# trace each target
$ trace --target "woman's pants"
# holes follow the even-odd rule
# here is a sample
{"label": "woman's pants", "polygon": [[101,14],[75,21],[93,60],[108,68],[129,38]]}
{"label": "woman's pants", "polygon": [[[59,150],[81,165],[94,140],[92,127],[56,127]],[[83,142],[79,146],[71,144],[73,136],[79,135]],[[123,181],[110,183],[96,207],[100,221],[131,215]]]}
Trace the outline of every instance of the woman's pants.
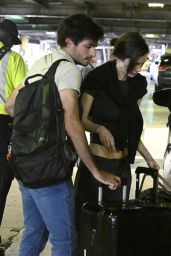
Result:
{"label": "woman's pants", "polygon": [[[89,202],[93,204],[97,204],[98,196],[98,191],[99,183],[92,175],[85,165],[81,162],[78,168],[74,186],[75,188],[75,192],[76,210],[80,208],[85,202]],[[127,157],[119,159],[106,159],[101,157],[95,156],[94,156],[97,166],[101,169],[111,173],[122,178],[126,178],[127,182],[127,198],[129,197],[131,182],[131,173],[130,166],[128,162]],[[115,201],[119,201],[122,200],[122,186],[118,188],[114,191],[110,190],[107,186],[105,187],[104,185],[103,190],[103,203],[111,206]]]}
{"label": "woman's pants", "polygon": [[[92,203],[90,204],[96,205],[98,201],[98,191],[99,183],[92,175],[85,165],[81,162],[78,169],[76,177],[74,186],[75,188],[75,194],[76,216],[76,223],[78,235],[78,240],[79,242],[80,224],[81,208],[84,203],[87,202]],[[109,172],[122,178],[126,178],[127,182],[127,198],[129,198],[129,195],[131,183],[131,175],[130,164],[128,163],[127,156],[126,158],[118,159],[106,159],[101,157],[95,156],[94,157],[97,165],[100,169],[105,170]],[[102,203],[113,207],[116,203],[116,201],[121,201],[122,199],[122,187],[117,188],[117,190],[113,191],[108,188],[107,186],[103,186],[103,196]],[[79,255],[81,255],[82,256],[82,252],[80,249]]]}
{"label": "woman's pants", "polygon": [[8,116],[4,115],[0,115],[0,226],[2,221],[5,205],[7,196],[13,179],[13,175],[11,163],[8,161],[6,157],[7,157],[8,147],[10,142],[11,134],[11,127],[12,119]]}

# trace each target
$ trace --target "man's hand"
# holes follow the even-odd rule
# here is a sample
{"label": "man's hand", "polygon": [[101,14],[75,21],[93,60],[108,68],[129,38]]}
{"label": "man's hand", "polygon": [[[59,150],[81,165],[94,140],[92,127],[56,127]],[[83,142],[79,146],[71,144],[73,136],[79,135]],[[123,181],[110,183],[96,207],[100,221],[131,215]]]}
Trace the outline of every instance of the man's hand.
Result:
{"label": "man's hand", "polygon": [[97,174],[97,171],[96,174],[94,176],[95,179],[104,184],[108,186],[110,188],[108,189],[115,190],[116,190],[119,185],[120,187],[121,183],[121,179],[119,177],[109,173],[102,170],[99,170]]}

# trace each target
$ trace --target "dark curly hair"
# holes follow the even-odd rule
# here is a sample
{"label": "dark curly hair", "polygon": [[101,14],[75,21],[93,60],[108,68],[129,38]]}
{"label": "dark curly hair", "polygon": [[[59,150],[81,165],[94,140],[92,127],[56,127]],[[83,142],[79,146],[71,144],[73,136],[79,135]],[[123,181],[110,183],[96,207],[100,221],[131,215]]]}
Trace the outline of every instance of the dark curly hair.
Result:
{"label": "dark curly hair", "polygon": [[66,38],[70,38],[74,43],[76,45],[80,42],[85,39],[90,39],[96,42],[102,37],[104,33],[103,28],[96,23],[89,17],[83,14],[76,14],[66,18],[59,24],[57,34],[57,40],[58,44],[62,47],[66,47],[66,41],[65,43]]}

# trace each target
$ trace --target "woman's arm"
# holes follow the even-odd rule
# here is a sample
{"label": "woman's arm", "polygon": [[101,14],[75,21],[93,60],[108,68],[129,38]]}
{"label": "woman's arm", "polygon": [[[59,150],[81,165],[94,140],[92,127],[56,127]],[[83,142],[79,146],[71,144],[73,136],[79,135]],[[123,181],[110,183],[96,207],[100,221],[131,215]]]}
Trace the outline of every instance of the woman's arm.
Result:
{"label": "woman's arm", "polygon": [[86,93],[84,93],[81,98],[81,103],[83,111],[81,120],[84,127],[86,131],[92,132],[93,133],[97,133],[97,131],[100,127],[101,125],[95,123],[89,120],[91,119],[87,118],[89,117],[90,110],[92,106],[93,100],[94,100],[93,96],[90,95]]}
{"label": "woman's arm", "polygon": [[141,140],[140,139],[138,147],[138,151],[143,157],[147,163],[147,165],[151,168],[153,168],[159,170],[160,168],[160,167],[153,158],[150,153],[145,146]]}
{"label": "woman's arm", "polygon": [[[141,140],[142,139],[140,139],[138,147],[137,151],[138,149],[138,151],[143,157],[147,163],[147,165],[151,168],[153,168],[159,170],[160,168],[160,167],[153,158],[150,153],[145,146]],[[137,102],[137,103],[139,107],[142,99],[139,99]]]}
{"label": "woman's arm", "polygon": [[92,122],[89,118],[90,109],[91,109],[93,103],[94,97],[86,93],[83,93],[81,100],[82,108],[83,108],[82,119],[81,119],[83,126],[85,130],[93,133],[97,133],[103,146],[104,146],[110,151],[114,151],[116,150],[115,146],[114,139],[111,133],[105,126]]}

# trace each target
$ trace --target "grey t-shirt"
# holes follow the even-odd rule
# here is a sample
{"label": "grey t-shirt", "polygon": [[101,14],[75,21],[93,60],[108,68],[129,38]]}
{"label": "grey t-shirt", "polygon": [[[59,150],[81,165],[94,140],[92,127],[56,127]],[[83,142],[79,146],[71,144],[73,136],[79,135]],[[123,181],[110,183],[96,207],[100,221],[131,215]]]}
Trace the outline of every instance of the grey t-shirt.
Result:
{"label": "grey t-shirt", "polygon": [[80,88],[82,77],[81,78],[81,73],[71,56],[61,49],[56,49],[58,50],[55,50],[51,53],[43,57],[34,63],[34,64],[27,74],[27,77],[38,73],[44,75],[52,64],[59,59],[66,59],[70,61],[64,61],[60,63],[57,69],[57,71],[55,75],[55,81],[57,85],[59,91],[65,89],[73,89],[79,92],[80,92]]}

